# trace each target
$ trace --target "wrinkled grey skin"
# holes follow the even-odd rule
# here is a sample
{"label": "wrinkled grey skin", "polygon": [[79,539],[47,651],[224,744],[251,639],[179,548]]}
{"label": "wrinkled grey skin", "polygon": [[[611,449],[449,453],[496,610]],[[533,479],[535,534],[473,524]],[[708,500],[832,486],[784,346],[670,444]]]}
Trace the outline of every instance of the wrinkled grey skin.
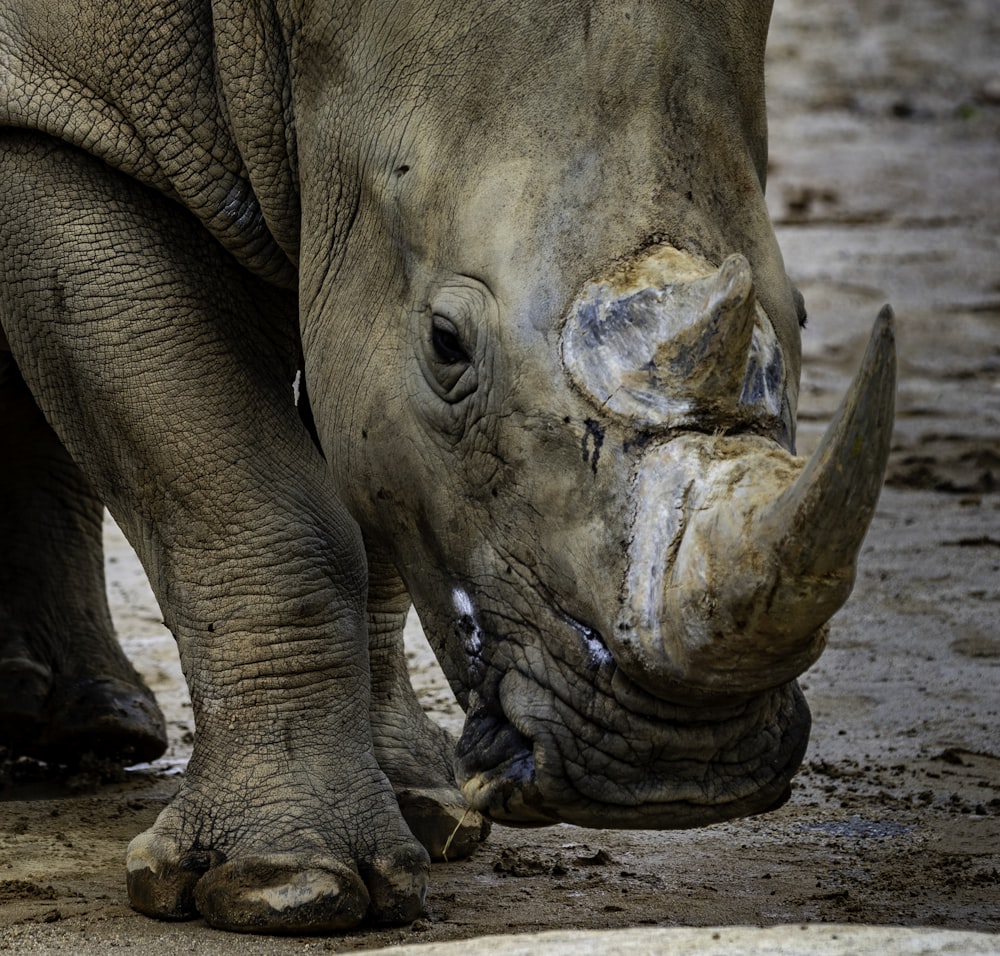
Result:
{"label": "wrinkled grey skin", "polygon": [[[18,455],[0,476],[6,500],[22,489],[4,529],[16,560],[0,569],[0,687],[17,747],[62,756],[87,746],[125,758],[156,754],[164,736],[154,701],[114,646],[101,588],[98,502],[106,504],[138,551],[180,650],[198,725],[194,753],[177,798],[128,850],[129,899],[142,912],[241,930],[318,931],[419,914],[431,856],[464,855],[485,835],[485,821],[681,828],[766,810],[783,800],[806,743],[809,713],[793,680],[822,650],[826,620],[846,597],[884,463],[891,403],[890,320],[885,318],[834,437],[808,466],[793,456],[801,307],[787,279],[763,203],[766,151],[762,64],[770,3],[398,3],[327,0],[134,0],[71,6],[59,0],[0,0],[0,317],[10,353],[3,368],[4,440]],[[421,714],[405,673],[400,631],[411,598],[469,720],[457,748]],[[315,442],[291,396],[299,366],[309,387]]]}

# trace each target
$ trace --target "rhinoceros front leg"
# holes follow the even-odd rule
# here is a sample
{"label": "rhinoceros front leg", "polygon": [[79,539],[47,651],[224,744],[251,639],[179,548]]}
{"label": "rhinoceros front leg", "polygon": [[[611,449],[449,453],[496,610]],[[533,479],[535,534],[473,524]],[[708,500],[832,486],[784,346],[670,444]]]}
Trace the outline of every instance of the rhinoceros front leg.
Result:
{"label": "rhinoceros front leg", "polygon": [[183,209],[80,152],[33,135],[6,133],[0,141],[0,190],[5,202],[0,238],[6,283],[0,291],[0,314],[13,353],[39,405],[137,549],[179,648],[197,724],[193,755],[177,796],[149,830],[131,842],[127,864],[130,901],[141,912],[168,919],[201,915],[217,927],[266,932],[320,931],[350,926],[365,918],[410,920],[420,912],[429,864],[426,852],[408,830],[376,758],[370,729],[365,557],[359,529],[336,499],[325,468],[291,402],[295,298],[252,278]]}
{"label": "rhinoceros front leg", "polygon": [[0,556],[0,741],[14,752],[72,764],[88,753],[124,763],[155,759],[167,746],[164,722],[151,691],[142,682],[115,639],[104,586],[101,503],[36,406],[9,351],[0,352]]}
{"label": "rhinoceros front leg", "polygon": [[371,716],[374,744],[379,764],[390,780],[403,815],[410,829],[435,860],[455,860],[469,856],[487,838],[490,822],[469,807],[456,787],[454,771],[455,740],[425,714],[410,682],[403,643],[403,631],[410,604],[409,595],[391,563],[369,552],[368,630],[372,678]]}

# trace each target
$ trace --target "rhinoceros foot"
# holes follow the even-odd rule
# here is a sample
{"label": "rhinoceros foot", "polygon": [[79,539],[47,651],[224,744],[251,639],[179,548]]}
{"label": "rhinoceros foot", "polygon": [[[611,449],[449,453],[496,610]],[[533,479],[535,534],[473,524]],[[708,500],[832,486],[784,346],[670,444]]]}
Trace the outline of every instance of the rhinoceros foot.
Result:
{"label": "rhinoceros foot", "polygon": [[47,708],[49,717],[45,730],[38,740],[39,750],[61,760],[70,761],[80,754],[88,753],[120,761],[126,764],[152,760],[164,753],[167,744],[164,720],[152,694],[146,687],[132,685],[113,678],[89,678],[56,682]]}
{"label": "rhinoceros foot", "polygon": [[167,741],[164,720],[152,694],[138,679],[133,683],[110,677],[83,678],[54,675],[46,666],[25,658],[0,660],[0,736],[17,753],[75,765],[85,754],[125,764],[155,759],[165,750]]}
{"label": "rhinoceros foot", "polygon": [[428,852],[432,860],[448,862],[469,857],[487,838],[491,828],[491,822],[469,806],[456,788],[451,786],[432,789],[402,789],[395,792],[402,815],[411,831]]}
{"label": "rhinoceros foot", "polygon": [[253,792],[220,792],[213,786],[211,797],[200,794],[189,773],[183,789],[150,829],[133,840],[127,853],[127,887],[131,907],[147,915],[168,921],[202,917],[215,928],[252,933],[311,933],[344,930],[367,920],[392,924],[413,921],[422,911],[429,865],[426,852],[405,828],[387,788],[373,794],[368,786],[345,797],[343,783],[325,788],[313,777],[310,806],[301,805],[290,815],[277,797],[283,786],[281,774],[270,769],[257,779]]}
{"label": "rhinoceros foot", "polygon": [[0,728],[5,740],[20,749],[24,742],[34,740],[45,720],[44,709],[52,684],[52,675],[49,669],[24,657],[0,659]]}
{"label": "rhinoceros foot", "polygon": [[457,788],[452,767],[455,741],[421,712],[411,718],[403,745],[375,731],[375,747],[379,765],[392,785],[400,811],[409,828],[434,861],[453,861],[469,857],[487,839],[491,825],[485,817],[471,808]]}
{"label": "rhinoceros foot", "polygon": [[412,688],[405,669],[398,669],[390,693],[376,683],[371,704],[372,733],[378,765],[392,785],[401,813],[411,831],[435,861],[452,861],[469,857],[490,833],[490,822],[470,807],[457,788],[454,770],[455,739],[426,715]]}

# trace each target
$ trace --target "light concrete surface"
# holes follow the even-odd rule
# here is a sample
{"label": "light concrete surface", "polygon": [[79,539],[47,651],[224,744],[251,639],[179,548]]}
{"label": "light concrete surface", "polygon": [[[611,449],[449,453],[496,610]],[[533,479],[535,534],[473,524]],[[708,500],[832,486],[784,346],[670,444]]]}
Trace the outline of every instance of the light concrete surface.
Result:
{"label": "light concrete surface", "polygon": [[54,935],[35,923],[0,932],[0,953],[12,952],[20,956],[47,956],[64,953],[76,956],[109,956],[110,952],[132,951],[147,956],[178,956],[187,952],[204,956],[255,956],[274,953],[364,953],[368,956],[932,956],[992,956],[1000,953],[1000,936],[944,929],[826,924],[792,924],[769,927],[635,928],[603,931],[571,930],[512,935],[490,935],[450,941],[395,945],[377,949],[353,948],[341,937],[288,939],[219,933],[203,928],[195,946],[170,924],[161,924],[162,933],[146,935],[141,940],[104,928],[94,932],[73,932]]}
{"label": "light concrete surface", "polygon": [[653,956],[657,954],[682,954],[696,956],[795,956],[847,956],[851,954],[871,954],[881,956],[921,956],[925,954],[953,954],[957,956],[983,956],[1000,952],[1000,937],[984,934],[931,929],[834,925],[800,925],[763,928],[741,927],[698,928],[643,928],[609,931],[561,931],[515,936],[490,936],[446,943],[392,947],[368,952],[368,956],[520,956]]}

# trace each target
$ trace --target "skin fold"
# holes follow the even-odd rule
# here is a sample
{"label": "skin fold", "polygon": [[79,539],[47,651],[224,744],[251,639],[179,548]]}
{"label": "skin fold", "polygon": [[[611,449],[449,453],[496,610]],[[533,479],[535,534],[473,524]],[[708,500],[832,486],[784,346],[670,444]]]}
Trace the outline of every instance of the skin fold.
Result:
{"label": "skin fold", "polygon": [[[137,551],[179,648],[197,722],[194,752],[177,798],[129,848],[127,876],[131,905],[159,919],[193,918],[235,931],[314,932],[415,918],[422,909],[431,858],[468,855],[497,822],[679,828],[765,811],[783,802],[807,742],[810,714],[794,680],[823,650],[826,620],[846,598],[887,455],[894,362],[888,312],[828,441],[808,464],[793,454],[803,305],[786,276],[763,201],[767,159],[762,67],[770,3],[568,2],[545,4],[187,0],[66,6],[61,0],[0,0],[0,324],[0,401],[11,463],[0,471],[13,559],[0,565],[0,730],[17,749],[62,759],[93,749],[120,760],[155,757],[164,744],[162,717],[114,642],[101,577],[100,508],[106,505]],[[407,679],[401,628],[412,601],[468,720],[456,743],[424,717]],[[66,733],[87,707],[93,731]],[[309,398],[296,407],[292,383],[300,375]]]}

